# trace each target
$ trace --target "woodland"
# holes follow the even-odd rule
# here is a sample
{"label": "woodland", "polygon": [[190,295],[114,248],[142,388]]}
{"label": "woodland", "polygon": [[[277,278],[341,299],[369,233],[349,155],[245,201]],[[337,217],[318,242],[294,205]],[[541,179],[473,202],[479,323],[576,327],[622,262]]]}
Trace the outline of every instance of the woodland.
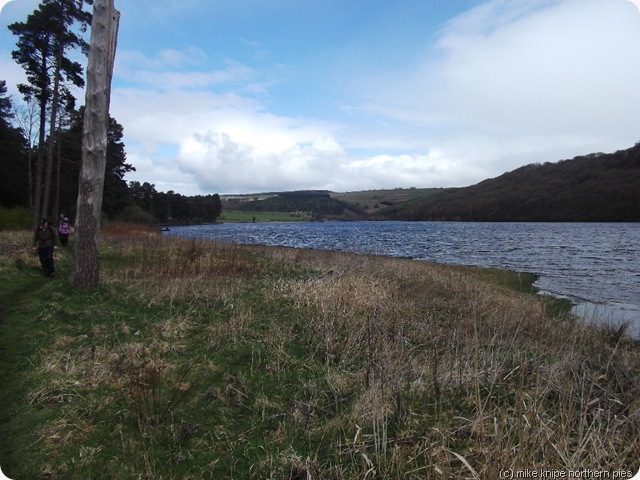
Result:
{"label": "woodland", "polygon": [[[7,27],[16,37],[16,47],[11,56],[24,70],[28,82],[17,86],[22,98],[9,97],[6,80],[0,79],[0,208],[24,211],[23,222],[35,224],[41,216],[56,218],[62,213],[74,219],[78,194],[78,183],[81,166],[84,107],[76,107],[76,99],[71,92],[85,86],[83,64],[72,59],[80,54],[87,55],[89,46],[84,38],[93,16],[84,7],[93,3],[88,0],[44,0],[25,21],[11,24]],[[153,183],[126,182],[124,175],[136,169],[127,162],[123,134],[123,126],[109,117],[107,156],[102,207],[103,218],[148,223],[171,222],[182,223],[215,221],[222,211],[218,195],[188,197],[172,192],[157,192]]]}
{"label": "woodland", "polygon": [[307,214],[317,221],[330,219],[357,220],[366,218],[366,212],[360,207],[352,203],[333,198],[330,191],[294,191],[276,193],[264,199],[246,201],[227,201],[223,203],[225,209],[253,212],[287,212]]}
{"label": "woodland", "polygon": [[465,188],[447,189],[435,194],[396,204],[375,213],[373,218],[418,221],[490,221],[535,222],[633,222],[640,221],[640,142],[630,148],[609,154],[597,153],[562,161],[527,165],[502,175]]}

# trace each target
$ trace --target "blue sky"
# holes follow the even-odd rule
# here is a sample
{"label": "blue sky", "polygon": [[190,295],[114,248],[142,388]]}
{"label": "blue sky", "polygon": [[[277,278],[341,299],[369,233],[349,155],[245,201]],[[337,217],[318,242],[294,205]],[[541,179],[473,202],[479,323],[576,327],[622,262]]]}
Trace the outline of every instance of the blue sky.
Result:
{"label": "blue sky", "polygon": [[[555,161],[579,155],[628,148],[640,139],[640,11],[628,0],[274,0],[114,0],[121,17],[110,113],[124,128],[128,159],[138,170],[126,179],[153,182],[158,190],[185,194],[238,193],[306,189],[348,191],[382,188],[466,186],[533,162]],[[33,0],[0,1],[0,79],[5,79],[17,104],[21,98],[14,86],[23,80],[21,70],[10,57],[16,41],[5,25],[23,20],[39,3]]]}

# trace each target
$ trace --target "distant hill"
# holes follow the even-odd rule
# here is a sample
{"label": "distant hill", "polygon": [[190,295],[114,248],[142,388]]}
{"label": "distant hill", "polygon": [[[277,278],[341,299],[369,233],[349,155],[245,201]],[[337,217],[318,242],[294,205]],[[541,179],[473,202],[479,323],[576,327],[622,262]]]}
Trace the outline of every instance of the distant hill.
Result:
{"label": "distant hill", "polygon": [[373,214],[384,208],[412,200],[423,199],[447,190],[443,188],[415,188],[402,188],[379,190],[371,190],[340,193],[331,193],[331,197],[343,201],[361,208],[367,214]]}
{"label": "distant hill", "polygon": [[440,188],[427,188],[423,189],[413,188],[398,188],[385,190],[373,190],[337,193],[324,190],[314,190],[228,195],[220,195],[224,211],[267,212],[305,213],[317,220],[367,220],[371,214],[383,208],[400,204],[409,200],[427,197],[447,190]]}
{"label": "distant hill", "polygon": [[552,163],[532,164],[465,188],[449,189],[428,197],[408,201],[379,210],[372,215],[375,219],[469,221],[502,221],[635,222],[640,221],[640,142],[633,147],[608,154],[598,153]]}
{"label": "distant hill", "polygon": [[243,198],[234,197],[229,199],[226,204],[227,208],[250,212],[294,212],[307,214],[316,220],[342,219],[359,220],[366,218],[367,213],[356,205],[332,197],[331,192],[322,190],[308,190],[306,191],[297,191],[281,192],[273,194],[266,194],[248,195]]}

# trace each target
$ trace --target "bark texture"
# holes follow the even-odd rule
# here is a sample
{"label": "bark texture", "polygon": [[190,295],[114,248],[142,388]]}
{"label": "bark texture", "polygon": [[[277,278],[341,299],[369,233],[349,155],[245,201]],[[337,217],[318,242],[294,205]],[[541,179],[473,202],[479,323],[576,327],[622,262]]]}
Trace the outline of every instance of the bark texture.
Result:
{"label": "bark texture", "polygon": [[105,172],[109,106],[111,83],[116,46],[117,34],[120,14],[114,7],[114,0],[95,0],[93,6],[93,14],[88,65],[84,123],[83,128],[82,164],[79,181],[79,188],[75,230],[76,234],[71,279],[73,285],[82,288],[97,288],[99,281],[98,244]]}

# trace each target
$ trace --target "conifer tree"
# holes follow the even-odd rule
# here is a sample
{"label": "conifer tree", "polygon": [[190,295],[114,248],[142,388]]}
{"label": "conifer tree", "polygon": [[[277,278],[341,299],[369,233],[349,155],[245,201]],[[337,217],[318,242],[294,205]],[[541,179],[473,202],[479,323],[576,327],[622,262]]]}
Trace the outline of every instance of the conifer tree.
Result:
{"label": "conifer tree", "polygon": [[[38,151],[35,178],[33,206],[33,220],[35,224],[40,216],[48,215],[53,163],[53,146],[55,138],[58,107],[61,97],[68,94],[70,86],[83,87],[84,83],[82,65],[68,57],[69,51],[79,49],[86,54],[88,50],[88,44],[80,34],[86,31],[92,15],[83,9],[85,3],[92,4],[92,0],[43,0],[35,11],[23,22],[12,23],[8,28],[18,38],[17,49],[12,52],[12,57],[25,71],[29,83],[17,85],[19,90],[27,101],[34,99],[38,102],[40,113],[38,136]],[[49,144],[45,151],[48,118],[49,124]],[[44,170],[46,157],[46,172]]]}
{"label": "conifer tree", "polygon": [[12,112],[12,105],[11,100],[7,93],[6,80],[0,80],[0,122],[4,123],[7,127],[13,115]]}

